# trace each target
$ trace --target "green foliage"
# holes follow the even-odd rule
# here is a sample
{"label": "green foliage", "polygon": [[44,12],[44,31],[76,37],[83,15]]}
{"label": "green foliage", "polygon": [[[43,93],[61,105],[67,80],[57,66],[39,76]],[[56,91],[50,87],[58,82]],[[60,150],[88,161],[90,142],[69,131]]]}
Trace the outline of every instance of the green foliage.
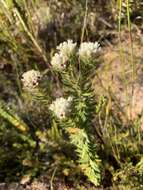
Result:
{"label": "green foliage", "polygon": [[132,163],[128,163],[124,164],[122,168],[114,174],[114,180],[116,181],[120,179],[121,179],[120,183],[120,187],[124,189],[129,189],[131,188],[137,190],[141,190],[143,187],[143,176],[142,169],[139,167],[137,166],[141,164],[141,161],[138,161],[140,162],[136,165],[134,167]]}
{"label": "green foliage", "polygon": [[[143,134],[141,130],[141,118],[139,117],[134,121],[129,120],[110,90],[105,94],[101,94],[98,98],[93,91],[92,80],[93,76],[101,61],[98,55],[83,61],[79,59],[78,48],[81,40],[89,39],[101,39],[103,44],[109,41],[110,35],[116,27],[116,20],[119,19],[119,29],[121,33],[121,26],[127,22],[130,29],[131,20],[140,24],[142,13],[141,0],[135,1],[120,0],[119,15],[115,7],[116,1],[97,1],[96,6],[94,0],[89,0],[86,7],[84,1],[68,0],[52,1],[14,0],[0,0],[0,92],[1,90],[0,98],[4,104],[0,104],[0,181],[20,180],[23,176],[29,175],[31,179],[46,172],[47,176],[64,176],[75,181],[75,178],[82,178],[81,171],[96,187],[103,183],[104,186],[118,185],[122,189],[129,189],[141,190],[143,182],[143,147],[142,143],[143,139]],[[77,42],[77,46],[74,52],[66,63],[66,69],[59,71],[55,70],[50,63],[50,58],[53,54],[53,49],[62,40],[72,38]],[[42,78],[38,87],[29,91],[23,90],[20,79],[22,73],[31,69],[41,70]],[[71,105],[65,118],[61,119],[49,109],[52,102],[60,96],[72,98]],[[81,39],[81,32],[85,34]]]}
{"label": "green foliage", "polygon": [[15,127],[22,132],[27,132],[29,130],[27,125],[15,114],[13,115],[12,111],[11,110],[5,111],[7,110],[3,110],[5,109],[1,107],[3,106],[0,104],[0,116],[2,117],[8,121]]}
{"label": "green foliage", "polygon": [[84,173],[95,186],[99,185],[101,180],[101,176],[99,167],[99,163],[100,161],[96,153],[96,152],[95,148],[93,151],[93,145],[91,146],[89,139],[84,129],[74,128],[68,128],[67,130],[69,134],[71,143],[76,147],[76,151],[78,155],[79,159],[78,161],[82,170]]}

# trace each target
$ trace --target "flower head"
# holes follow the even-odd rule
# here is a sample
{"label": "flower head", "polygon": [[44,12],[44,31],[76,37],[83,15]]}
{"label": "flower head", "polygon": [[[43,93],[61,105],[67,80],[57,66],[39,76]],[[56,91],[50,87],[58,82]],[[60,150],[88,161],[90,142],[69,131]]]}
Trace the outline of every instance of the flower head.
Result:
{"label": "flower head", "polygon": [[43,182],[38,181],[34,181],[29,188],[31,188],[27,190],[48,190],[48,188],[47,188],[45,183]]}
{"label": "flower head", "polygon": [[57,46],[57,50],[59,50],[62,55],[69,58],[74,52],[76,45],[76,43],[73,43],[73,40],[68,40],[64,42],[58,45],[60,46]]}
{"label": "flower head", "polygon": [[67,99],[66,99],[62,97],[59,97],[61,98],[57,98],[50,106],[49,109],[54,112],[54,114],[58,117],[56,118],[63,119],[64,119],[69,112],[71,111],[70,108],[72,100],[72,98],[70,97]]}
{"label": "flower head", "polygon": [[57,46],[58,53],[55,53],[53,57],[52,56],[51,65],[52,65],[54,69],[60,70],[64,70],[66,67],[68,61],[70,57],[73,53],[75,49],[76,45],[77,44],[72,42],[74,41],[70,40],[66,40],[68,41],[62,43]]}
{"label": "flower head", "polygon": [[39,71],[34,70],[30,70],[28,71],[24,73],[23,72],[22,79],[21,80],[25,89],[31,90],[38,86],[39,82],[40,78],[41,80],[41,75]]}
{"label": "flower head", "polygon": [[83,59],[83,61],[92,59],[93,57],[97,52],[100,48],[100,46],[98,42],[92,43],[94,42],[84,42],[82,43],[81,44],[79,50],[79,56],[82,61]]}
{"label": "flower head", "polygon": [[60,53],[55,53],[53,57],[52,56],[51,65],[52,65],[54,69],[62,70],[65,69],[67,61],[68,60],[67,57]]}

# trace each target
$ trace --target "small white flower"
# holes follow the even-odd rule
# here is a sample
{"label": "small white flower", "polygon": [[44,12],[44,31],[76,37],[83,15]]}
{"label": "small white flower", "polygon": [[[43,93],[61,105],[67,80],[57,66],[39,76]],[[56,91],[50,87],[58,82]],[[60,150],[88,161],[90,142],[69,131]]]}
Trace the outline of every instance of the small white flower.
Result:
{"label": "small white flower", "polygon": [[58,117],[56,118],[63,119],[64,119],[69,112],[71,111],[70,108],[72,100],[72,97],[70,97],[67,99],[66,99],[62,97],[59,97],[61,98],[57,98],[50,106],[49,109],[54,112],[54,114]]}
{"label": "small white flower", "polygon": [[66,64],[68,60],[67,57],[60,53],[55,53],[53,57],[52,56],[51,65],[52,65],[54,69],[62,70],[66,68]]}
{"label": "small white flower", "polygon": [[47,188],[45,183],[44,182],[36,181],[36,179],[33,183],[32,181],[32,185],[31,183],[30,189],[27,190],[48,190],[48,188]]}
{"label": "small white flower", "polygon": [[31,90],[38,86],[39,82],[40,78],[41,80],[41,75],[39,71],[34,70],[30,70],[28,71],[24,73],[23,72],[22,79],[21,80],[25,89]]}
{"label": "small white flower", "polygon": [[59,50],[62,55],[69,58],[74,52],[76,45],[76,43],[73,43],[73,40],[68,40],[64,42],[58,45],[60,46],[57,46],[57,50]]}
{"label": "small white flower", "polygon": [[100,44],[97,42],[92,43],[94,42],[85,42],[81,43],[79,50],[79,53],[78,51],[80,59],[84,61],[89,60],[91,60],[93,57],[97,52],[100,48]]}
{"label": "small white flower", "polygon": [[76,45],[77,44],[72,42],[74,41],[70,40],[67,40],[67,41],[60,44],[58,45],[60,46],[57,46],[58,53],[55,53],[53,57],[52,56],[51,65],[52,65],[54,69],[60,70],[64,70],[66,67],[68,60],[70,57],[74,52]]}

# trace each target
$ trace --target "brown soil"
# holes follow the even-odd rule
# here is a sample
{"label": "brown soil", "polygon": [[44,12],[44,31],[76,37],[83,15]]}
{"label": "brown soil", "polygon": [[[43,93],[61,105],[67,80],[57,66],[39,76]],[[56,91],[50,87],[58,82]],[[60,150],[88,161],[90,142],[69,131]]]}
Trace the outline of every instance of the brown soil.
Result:
{"label": "brown soil", "polygon": [[142,56],[143,48],[143,37],[140,33],[136,33],[139,31],[135,29],[135,33],[133,35],[134,42],[133,43],[133,62],[135,70],[134,75],[133,77],[131,43],[128,32],[121,34],[122,35],[121,44],[117,43],[115,45],[109,44],[111,45],[105,48],[104,48],[102,52],[101,53],[103,57],[103,61],[101,65],[96,71],[96,73],[95,77],[93,81],[93,87],[95,91],[95,95],[96,94],[100,96],[102,95],[109,96],[109,92],[113,94],[119,102],[120,107],[123,108],[124,111],[129,119],[134,119],[138,114],[142,114],[143,110],[143,101],[142,103],[143,95],[143,60]]}

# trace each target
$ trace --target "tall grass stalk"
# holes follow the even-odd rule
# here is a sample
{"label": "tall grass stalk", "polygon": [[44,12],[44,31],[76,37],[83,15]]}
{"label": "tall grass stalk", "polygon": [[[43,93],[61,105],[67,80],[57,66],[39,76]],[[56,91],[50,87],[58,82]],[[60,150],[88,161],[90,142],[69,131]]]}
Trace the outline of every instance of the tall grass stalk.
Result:
{"label": "tall grass stalk", "polygon": [[9,13],[9,9],[7,3],[3,0],[1,0],[0,3],[1,3],[1,7],[4,13],[8,20],[11,24],[13,23],[10,12]]}
{"label": "tall grass stalk", "polygon": [[[35,33],[34,27],[32,21],[32,17],[30,11],[28,7],[28,2],[27,2],[24,0],[23,0],[23,4],[27,14],[28,18],[28,22],[30,29],[34,36],[35,37],[36,36]],[[32,3],[32,2],[31,1],[31,3]],[[36,10],[35,9],[35,11],[36,11]]]}
{"label": "tall grass stalk", "polygon": [[86,0],[85,5],[85,12],[83,24],[81,35],[81,44],[83,42],[86,29],[87,22],[88,10],[88,0]]}
{"label": "tall grass stalk", "polygon": [[14,11],[19,20],[25,31],[30,38],[37,50],[39,52],[46,64],[48,64],[48,66],[49,66],[47,58],[45,54],[40,46],[37,41],[32,34],[28,29],[21,16],[17,9],[14,10]]}
{"label": "tall grass stalk", "polygon": [[130,12],[130,1],[128,0],[126,0],[127,8],[127,15],[128,27],[130,38],[130,45],[131,51],[130,58],[132,70],[132,90],[131,105],[130,114],[132,114],[133,108],[133,103],[134,89],[134,83],[136,75],[135,63],[134,60],[133,45],[133,41],[131,27]]}
{"label": "tall grass stalk", "polygon": [[117,4],[118,14],[118,31],[119,41],[119,45],[120,51],[119,49],[120,55],[120,59],[122,72],[122,76],[124,84],[125,90],[126,104],[128,104],[128,97],[127,88],[128,82],[126,78],[125,65],[125,61],[124,52],[121,39],[121,24],[122,8],[122,0],[118,0]]}

